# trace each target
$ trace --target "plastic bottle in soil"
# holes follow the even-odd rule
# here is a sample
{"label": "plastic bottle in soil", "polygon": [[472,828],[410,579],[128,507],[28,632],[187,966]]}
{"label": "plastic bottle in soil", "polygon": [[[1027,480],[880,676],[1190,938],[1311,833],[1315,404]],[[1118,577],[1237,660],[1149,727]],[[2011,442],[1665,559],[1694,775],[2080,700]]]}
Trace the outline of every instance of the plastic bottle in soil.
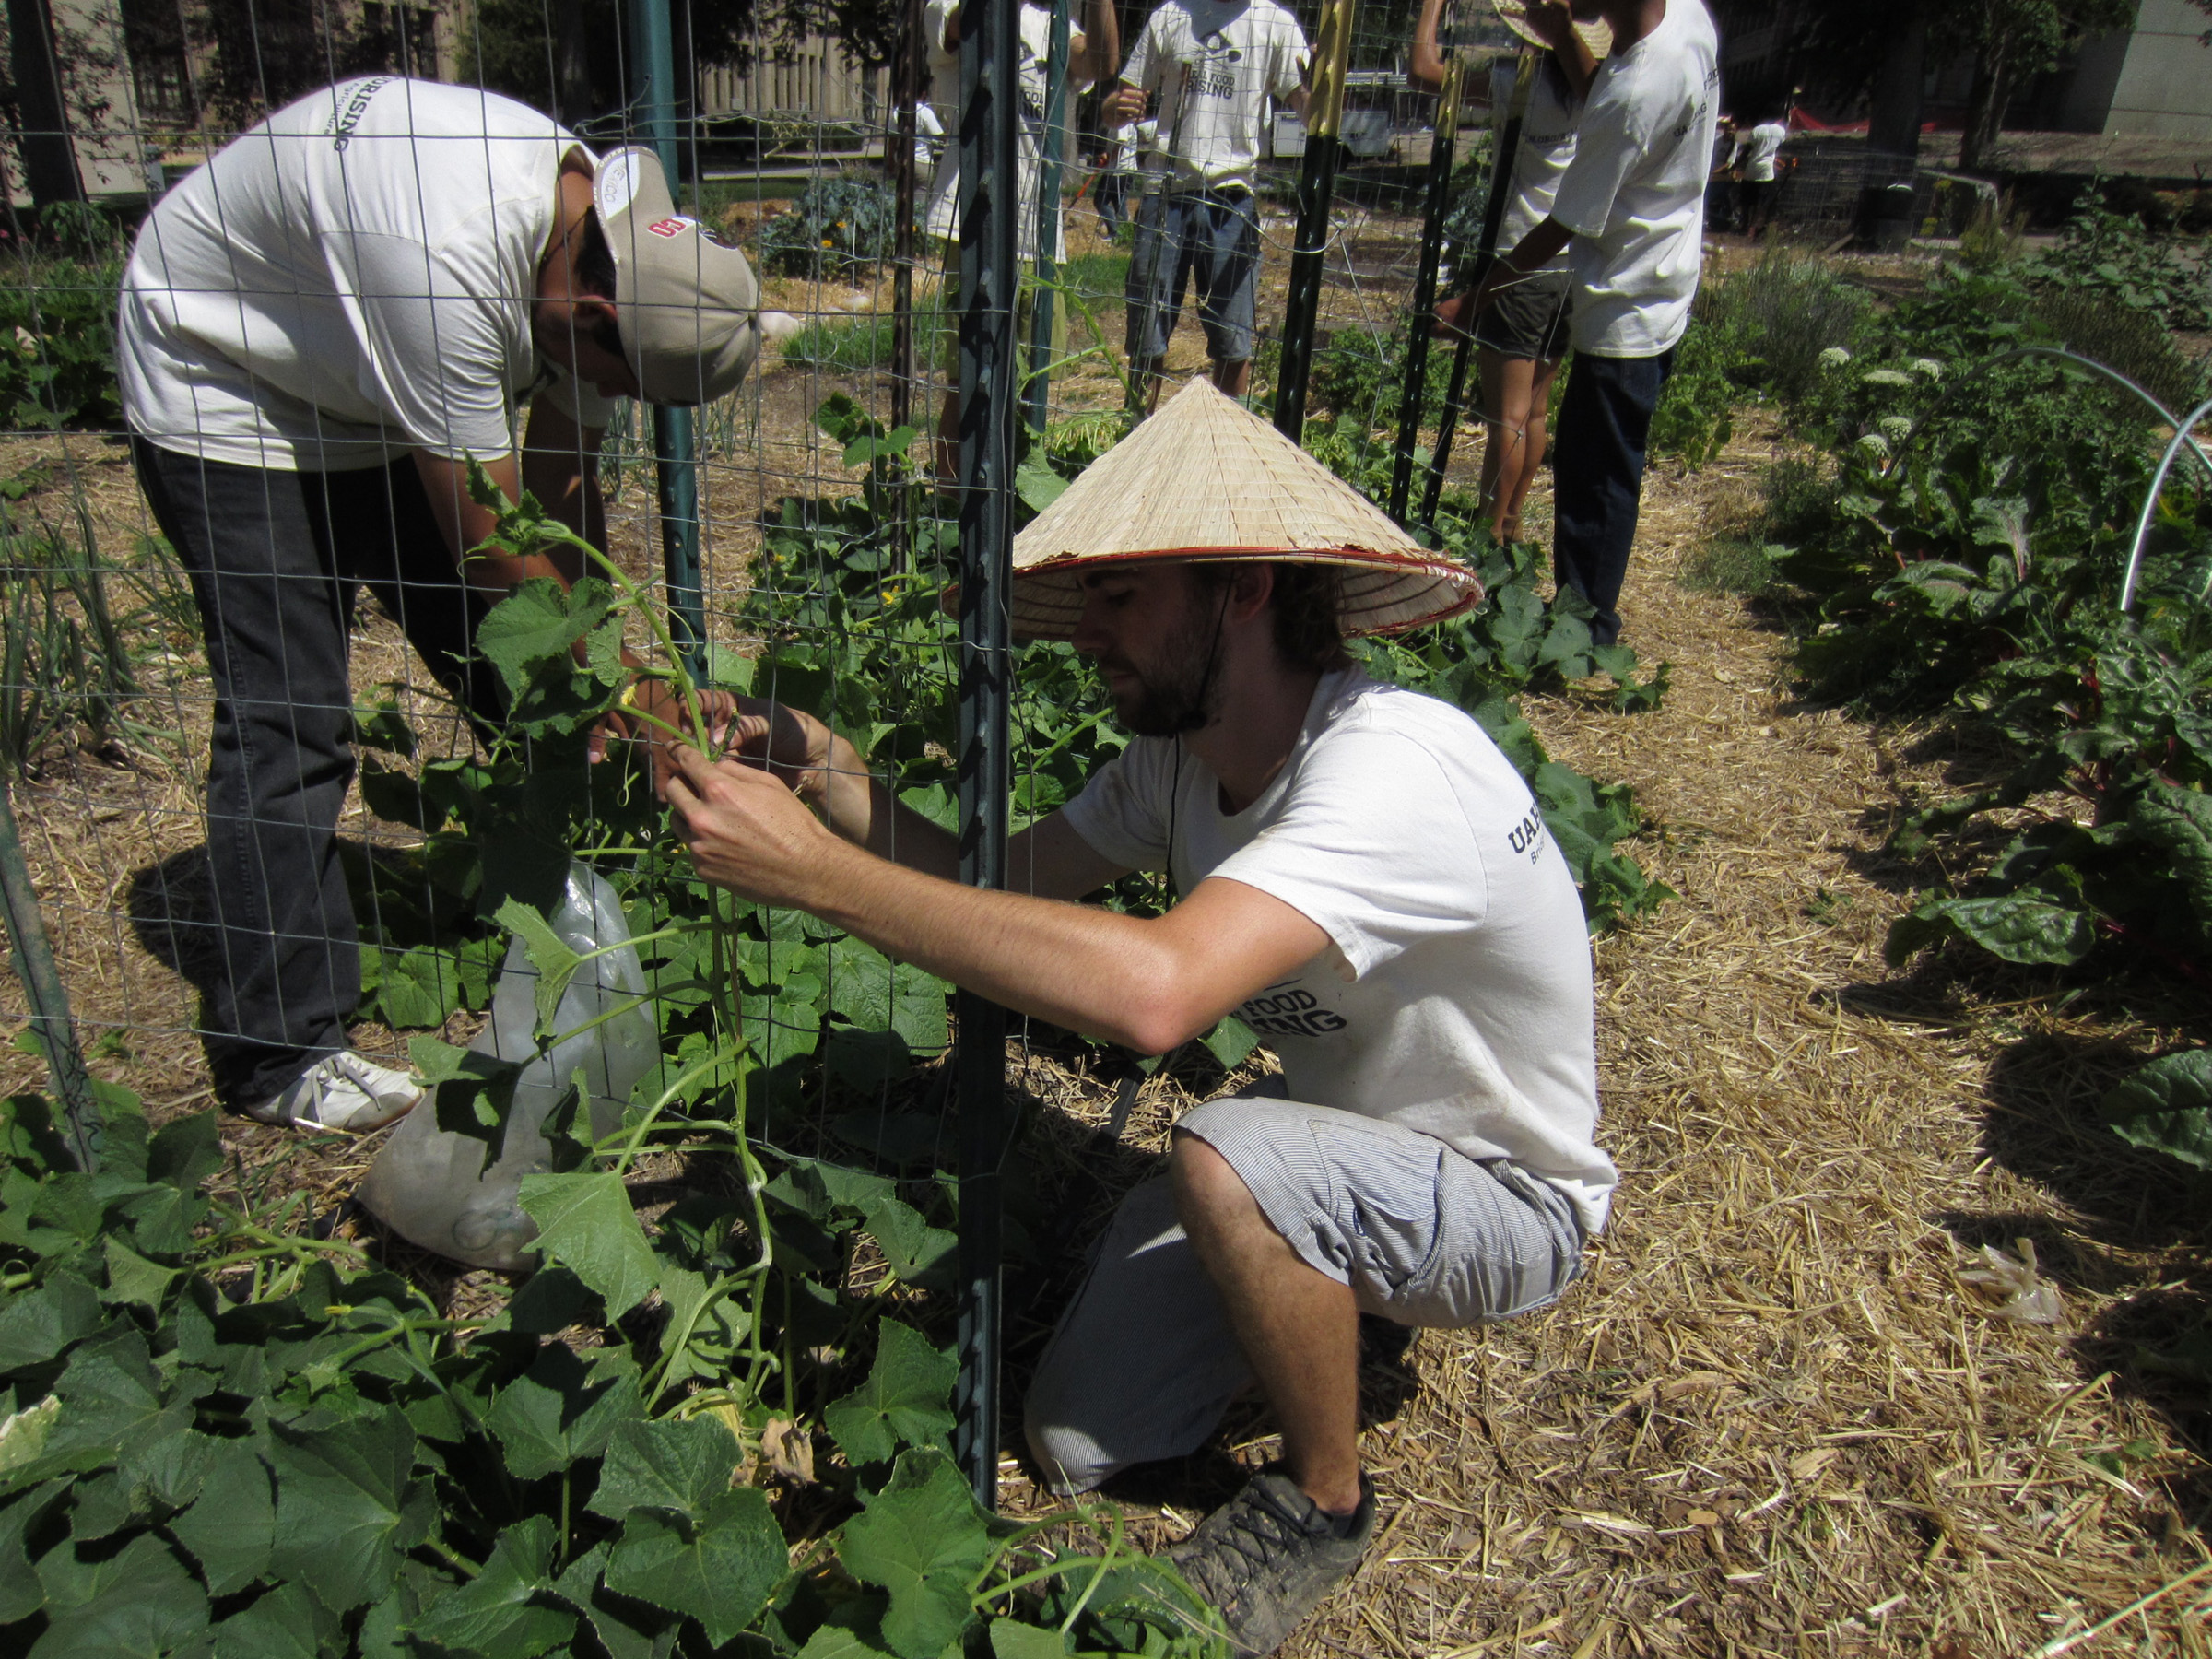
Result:
{"label": "plastic bottle in soil", "polygon": [[394,1230],[424,1248],[471,1265],[504,1271],[528,1271],[540,1264],[527,1247],[537,1229],[517,1202],[523,1176],[551,1170],[553,1147],[543,1129],[547,1117],[565,1097],[579,1068],[583,1072],[593,1135],[603,1138],[618,1130],[630,1092],[659,1058],[654,1021],[644,1004],[623,1007],[645,991],[643,975],[613,888],[581,864],[572,864],[561,902],[547,921],[563,942],[581,955],[614,947],[580,966],[559,998],[551,1030],[558,1040],[541,1055],[535,1033],[537,975],[519,937],[512,943],[496,986],[489,1017],[471,1048],[501,1060],[528,1062],[516,1079],[502,1154],[487,1168],[488,1141],[439,1128],[435,1101],[426,1101],[403,1120],[369,1171],[358,1196]]}

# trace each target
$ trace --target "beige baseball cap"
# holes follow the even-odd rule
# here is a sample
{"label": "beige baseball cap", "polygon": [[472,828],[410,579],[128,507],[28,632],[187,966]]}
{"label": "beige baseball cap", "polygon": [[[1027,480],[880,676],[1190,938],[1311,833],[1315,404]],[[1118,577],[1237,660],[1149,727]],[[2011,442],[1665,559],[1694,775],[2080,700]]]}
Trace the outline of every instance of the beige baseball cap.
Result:
{"label": "beige baseball cap", "polygon": [[624,147],[602,156],[594,177],[594,207],[616,262],[618,324],[626,356],[636,371],[643,397],[653,404],[696,406],[734,392],[754,362],[759,347],[758,281],[743,253],[716,240],[700,221],[677,212],[658,157],[644,147]]}

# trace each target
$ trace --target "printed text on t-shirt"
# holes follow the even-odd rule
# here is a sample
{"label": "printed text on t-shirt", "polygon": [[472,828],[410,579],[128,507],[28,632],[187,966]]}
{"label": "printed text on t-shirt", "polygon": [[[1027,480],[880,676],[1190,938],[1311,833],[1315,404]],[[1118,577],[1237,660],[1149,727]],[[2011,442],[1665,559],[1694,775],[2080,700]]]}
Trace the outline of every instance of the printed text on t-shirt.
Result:
{"label": "printed text on t-shirt", "polygon": [[1245,1001],[1238,1014],[1254,1030],[1265,1034],[1290,1036],[1312,1036],[1335,1032],[1346,1029],[1347,1022],[1337,1013],[1321,1006],[1313,994],[1299,987],[1269,991]]}
{"label": "printed text on t-shirt", "polygon": [[1533,863],[1540,852],[1545,830],[1545,826],[1540,807],[1532,807],[1530,811],[1509,833],[1509,845],[1515,853],[1527,853]]}
{"label": "printed text on t-shirt", "polygon": [[393,76],[368,78],[356,88],[343,111],[336,113],[327,130],[334,135],[334,149],[342,152],[348,147],[351,136],[364,117],[369,104],[379,91],[392,81]]}

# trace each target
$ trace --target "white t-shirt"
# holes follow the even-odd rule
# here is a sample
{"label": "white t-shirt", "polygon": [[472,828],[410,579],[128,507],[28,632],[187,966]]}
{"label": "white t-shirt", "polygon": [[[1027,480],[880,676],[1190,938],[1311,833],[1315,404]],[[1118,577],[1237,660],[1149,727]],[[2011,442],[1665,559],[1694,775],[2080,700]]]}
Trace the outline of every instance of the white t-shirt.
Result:
{"label": "white t-shirt", "polygon": [[1159,147],[1171,159],[1171,189],[1253,188],[1269,98],[1286,101],[1300,84],[1308,44],[1293,15],[1275,0],[1163,0],[1147,18],[1122,73],[1122,82],[1160,95],[1157,115]]}
{"label": "white t-shirt", "polygon": [[[1579,108],[1563,90],[1559,75],[1549,65],[1541,65],[1535,77],[1513,165],[1511,194],[1500,228],[1498,249],[1508,253],[1549,214],[1558,185],[1574,154]],[[1515,61],[1508,56],[1492,64],[1490,88],[1492,124],[1500,138],[1510,113],[1516,72]],[[1568,253],[1565,249],[1542,269],[1546,273],[1569,270]]]}
{"label": "white t-shirt", "polygon": [[913,147],[913,160],[917,178],[928,179],[945,137],[944,127],[932,106],[925,100],[919,100],[915,108],[915,137]]}
{"label": "white t-shirt", "polygon": [[1776,177],[1776,156],[1788,136],[1788,128],[1781,123],[1771,122],[1753,126],[1747,136],[1742,159],[1745,182],[1771,182]]}
{"label": "white t-shirt", "polygon": [[139,231],[123,282],[116,350],[124,408],[132,427],[158,446],[221,462],[283,470],[350,470],[386,464],[413,449],[489,461],[513,450],[516,398],[536,385],[586,426],[604,428],[613,403],[543,362],[529,333],[538,267],[559,222],[558,171],[580,142],[544,113],[472,88],[377,76],[320,90],[279,111],[233,141],[160,199]]}
{"label": "white t-shirt", "polygon": [[[1018,258],[1026,264],[1038,258],[1038,213],[1052,23],[1050,11],[1026,1],[1020,7],[1017,53],[1022,105],[1018,120],[1018,191],[1021,214],[1018,225]],[[959,156],[961,118],[959,49],[946,42],[948,25],[959,9],[960,0],[926,0],[925,25],[932,80],[931,100],[941,112],[949,134],[932,181],[923,225],[929,235],[955,240],[959,233]],[[1054,212],[1054,260],[1065,258],[1063,215]],[[1071,53],[1081,48],[1082,35],[1071,34]],[[1077,88],[1070,85],[1070,106]]]}
{"label": "white t-shirt", "polygon": [[1620,358],[1653,358],[1671,349],[1685,330],[1700,274],[1704,194],[1718,119],[1717,39],[1701,0],[1668,0],[1665,18],[1652,34],[1601,64],[1581,117],[1576,155],[1559,183],[1550,216],[1575,235],[1570,256],[1575,282],[1573,347],[1579,351]]}
{"label": "white t-shirt", "polygon": [[1290,904],[1326,931],[1332,945],[1300,971],[1247,1000],[1239,1012],[1283,1058],[1290,1098],[1397,1122],[1477,1159],[1507,1158],[1563,1191],[1593,1233],[1603,1224],[1618,1172],[1593,1140],[1597,1117],[1591,952],[1584,917],[1571,875],[1521,777],[1472,719],[1449,704],[1345,670],[1323,677],[1292,756],[1264,794],[1239,815],[1223,814],[1216,776],[1172,739],[1135,739],[1063,809],[1071,827],[1102,856],[1132,868],[1171,869],[1182,892],[1211,876],[1237,880]]}

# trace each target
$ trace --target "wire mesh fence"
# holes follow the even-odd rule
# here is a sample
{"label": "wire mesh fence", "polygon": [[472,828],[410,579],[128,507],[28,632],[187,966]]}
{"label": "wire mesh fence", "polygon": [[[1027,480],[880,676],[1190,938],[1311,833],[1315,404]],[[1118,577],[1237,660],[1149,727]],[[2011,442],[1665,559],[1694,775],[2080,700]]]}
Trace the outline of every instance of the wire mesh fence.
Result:
{"label": "wire mesh fence", "polygon": [[[76,56],[54,12],[63,121],[19,128],[9,160],[18,194],[0,290],[1,750],[58,967],[91,1073],[147,1100],[156,1123],[282,1094],[284,1067],[337,1048],[442,1082],[409,1124],[442,1138],[394,1175],[402,1132],[364,1141],[230,1128],[229,1186],[243,1209],[288,1204],[431,1289],[447,1315],[491,1318],[505,1293],[465,1265],[513,1266],[553,1188],[505,1185],[497,1208],[418,1203],[450,1172],[628,1181],[657,1211],[658,1306],[698,1305],[638,1347],[653,1384],[728,1411],[741,1443],[800,1479],[772,1424],[815,1423],[867,1372],[887,1311],[941,1344],[954,1336],[954,1293],[1001,1278],[1015,1368],[1041,1343],[1073,1246],[1165,1145],[1155,1065],[1024,1020],[982,1060],[1000,1111],[961,1135],[949,987],[802,911],[737,901],[700,882],[656,800],[640,743],[586,753],[633,677],[664,691],[760,698],[822,714],[891,795],[966,847],[981,822],[961,700],[979,659],[995,663],[1012,704],[995,806],[1016,829],[1065,802],[1124,740],[1068,646],[966,646],[947,606],[988,513],[1024,519],[1124,431],[1147,401],[1131,343],[1160,317],[1135,253],[1147,176],[1067,70],[1088,49],[1110,83],[1137,31],[1100,50],[1101,6],[1029,7],[1033,78],[996,200],[1020,208],[1019,408],[995,473],[971,469],[988,404],[959,299],[979,289],[971,195],[947,186],[963,141],[945,6],[892,8],[834,51],[801,19],[679,8],[658,49],[623,7],[264,11],[222,2],[168,19],[124,9],[109,57]],[[1299,379],[1318,444],[1357,477],[1388,470],[1431,220],[1444,283],[1476,253],[1492,145],[1407,82],[1408,13],[1371,4],[1340,8],[1338,165],[1303,244],[1297,212],[1316,142],[1282,98],[1238,214],[1256,223],[1258,281],[1250,396],[1264,408]],[[568,145],[534,108],[601,154],[639,140],[673,159],[674,210],[747,253],[759,281],[761,358],[742,385],[680,421],[545,381],[528,324]],[[415,355],[359,302],[444,299],[436,288],[345,291],[384,163],[360,124],[377,99],[445,109],[449,128],[391,127],[410,192],[462,226],[488,128],[532,140],[538,201],[484,201],[510,260],[474,301],[506,316],[513,359],[492,364],[523,483],[546,482],[552,521],[500,508],[496,550],[559,575],[492,609],[455,574],[466,477],[414,464],[501,451],[432,442],[402,418],[465,380],[436,341]],[[199,245],[240,265],[198,300],[269,313],[227,370],[219,344],[176,377],[197,411],[223,374],[296,424],[276,467],[196,442],[210,423],[133,432],[116,381],[118,291],[146,283],[145,250],[211,205]],[[338,155],[335,219],[253,218],[224,161],[271,143],[258,122],[304,99],[290,141]],[[315,672],[250,688],[232,661],[250,628],[232,560],[259,550],[264,584],[304,599],[266,622]],[[1216,1088],[1252,1061],[1253,1034],[1231,1021],[1166,1065],[1194,1092]],[[1216,371],[1223,354],[1190,303],[1154,364],[1170,382]],[[989,1496],[1003,1450],[987,1389],[959,1396],[971,1478]],[[312,486],[278,540],[269,474],[313,475],[324,441],[359,464]],[[360,326],[336,347],[282,314],[295,281]],[[1007,1218],[984,1263],[959,1259],[981,1170]],[[1413,425],[1431,432],[1450,356],[1437,353]],[[427,590],[468,620],[463,636],[426,634]],[[994,1335],[960,1332],[970,1369],[999,1364]],[[38,1088],[48,1056],[21,1053],[0,1083]],[[1505,38],[1466,31],[1469,84]],[[1135,877],[1114,897],[1141,912],[1171,896]],[[1301,246],[1313,309],[1285,322]],[[857,1465],[888,1435],[837,1436]],[[612,1323],[622,1294],[582,1270]],[[38,1012],[8,982],[0,1017]],[[677,62],[694,98],[671,117]],[[112,195],[121,165],[145,199]]]}

